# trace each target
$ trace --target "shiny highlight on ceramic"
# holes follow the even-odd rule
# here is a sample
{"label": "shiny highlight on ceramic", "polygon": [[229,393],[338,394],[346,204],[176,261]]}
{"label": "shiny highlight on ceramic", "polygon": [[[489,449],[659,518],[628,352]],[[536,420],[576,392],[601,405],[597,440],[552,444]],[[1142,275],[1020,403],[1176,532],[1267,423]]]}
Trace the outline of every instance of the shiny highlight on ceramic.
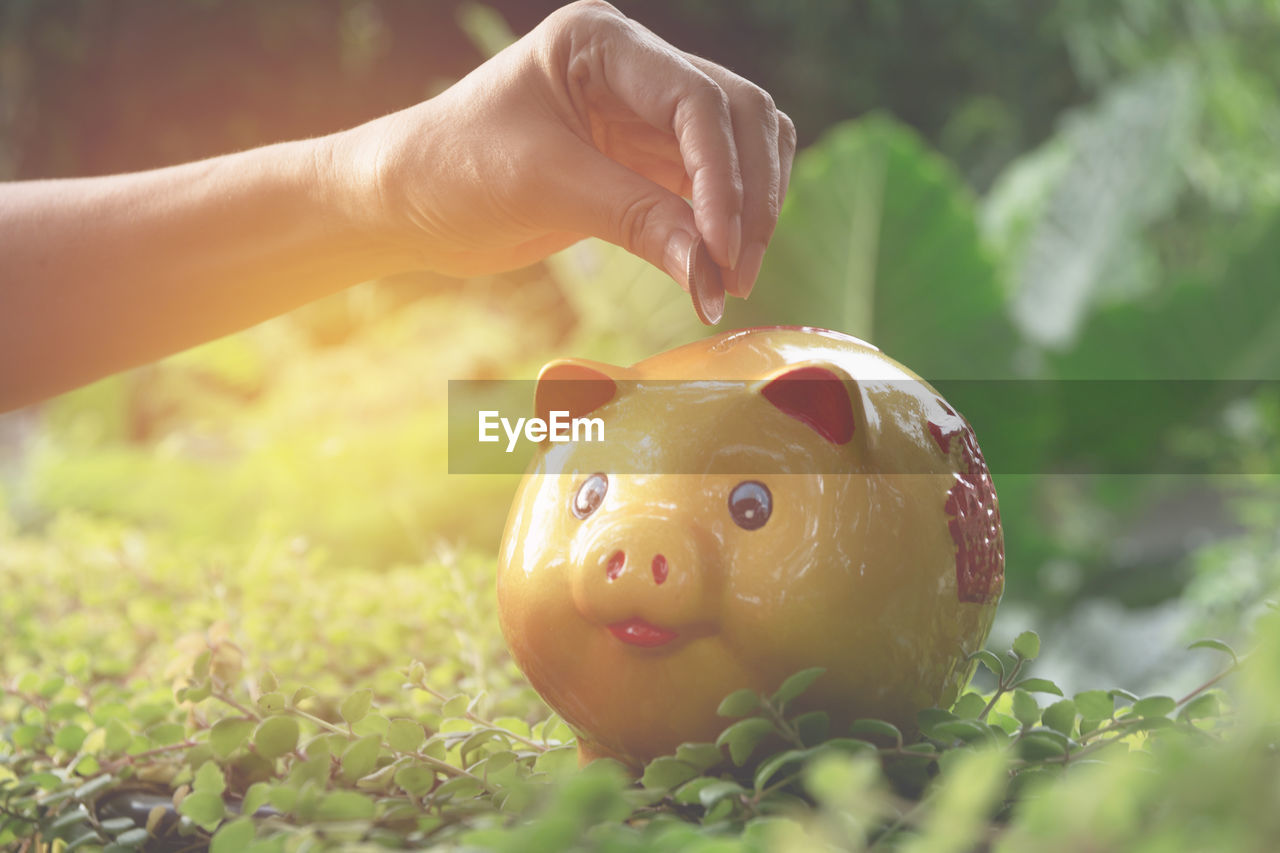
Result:
{"label": "shiny highlight on ceramic", "polygon": [[[720,334],[623,368],[581,361],[555,362],[541,377],[583,379],[585,392],[555,405],[605,419],[611,439],[607,455],[597,445],[542,445],[514,500],[500,555],[498,590],[502,627],[516,661],[545,700],[579,732],[583,756],[608,755],[633,764],[673,751],[681,742],[713,739],[725,722],[714,713],[721,698],[738,687],[770,690],[799,668],[827,668],[803,701],[833,713],[833,726],[871,715],[912,729],[917,709],[953,699],[973,673],[966,657],[985,642],[1003,585],[1003,544],[995,495],[971,429],[929,385],[867,343],[838,333],[805,328],[762,328]],[[715,461],[765,459],[776,474],[753,478],[763,489],[743,488],[744,478],[714,474],[612,474],[609,470],[716,470]],[[759,525],[756,505],[768,493],[767,517]],[[589,486],[582,502],[584,484],[600,474],[608,487]]]}

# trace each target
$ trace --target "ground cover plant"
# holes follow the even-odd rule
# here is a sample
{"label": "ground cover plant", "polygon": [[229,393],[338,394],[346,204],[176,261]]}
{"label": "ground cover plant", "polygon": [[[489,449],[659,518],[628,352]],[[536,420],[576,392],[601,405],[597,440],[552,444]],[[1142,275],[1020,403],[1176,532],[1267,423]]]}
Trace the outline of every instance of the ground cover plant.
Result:
{"label": "ground cover plant", "polygon": [[[1280,833],[1272,803],[1277,780],[1275,700],[1280,699],[1280,618],[1265,620],[1245,661],[1220,641],[1205,641],[1186,653],[1217,657],[1218,673],[1185,696],[1136,696],[1123,690],[1087,690],[1068,697],[1049,679],[1027,673],[1041,650],[1035,633],[1022,633],[1006,653],[978,654],[993,689],[965,692],[952,708],[921,712],[918,733],[873,720],[858,721],[846,732],[828,731],[823,713],[795,714],[790,706],[823,672],[800,671],[769,695],[735,692],[720,705],[726,728],[715,744],[688,744],[633,774],[606,760],[579,771],[572,735],[523,685],[496,637],[488,561],[450,554],[387,572],[341,570],[285,541],[211,577],[174,571],[189,555],[131,527],[68,517],[38,540],[7,529],[3,537],[6,637],[0,721],[0,842],[17,849],[140,849],[289,850],[452,847],[512,850],[613,849],[1080,849],[1255,849]],[[13,570],[31,561],[44,567],[40,573]],[[208,625],[201,631],[178,633],[194,621]]]}

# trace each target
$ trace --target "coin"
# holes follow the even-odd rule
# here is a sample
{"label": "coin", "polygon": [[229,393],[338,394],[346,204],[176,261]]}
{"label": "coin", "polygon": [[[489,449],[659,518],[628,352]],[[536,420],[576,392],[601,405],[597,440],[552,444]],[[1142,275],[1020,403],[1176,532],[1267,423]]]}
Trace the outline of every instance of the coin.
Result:
{"label": "coin", "polygon": [[725,300],[725,292],[719,267],[713,260],[703,240],[699,235],[694,241],[689,252],[686,270],[690,294],[696,314],[705,325],[716,325],[723,319]]}

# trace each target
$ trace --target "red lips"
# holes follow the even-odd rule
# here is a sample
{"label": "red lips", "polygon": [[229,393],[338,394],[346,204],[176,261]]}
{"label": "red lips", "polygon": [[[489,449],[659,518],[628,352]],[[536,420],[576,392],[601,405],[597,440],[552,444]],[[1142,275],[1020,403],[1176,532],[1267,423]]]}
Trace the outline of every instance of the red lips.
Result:
{"label": "red lips", "polygon": [[654,625],[641,618],[635,618],[613,623],[608,626],[611,633],[622,642],[641,647],[650,648],[664,645],[677,637],[677,633]]}

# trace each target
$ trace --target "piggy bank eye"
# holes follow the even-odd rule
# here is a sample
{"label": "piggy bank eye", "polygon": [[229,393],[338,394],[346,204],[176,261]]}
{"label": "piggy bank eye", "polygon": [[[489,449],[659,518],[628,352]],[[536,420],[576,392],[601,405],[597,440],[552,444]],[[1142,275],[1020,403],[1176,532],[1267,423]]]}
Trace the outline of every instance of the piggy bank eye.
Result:
{"label": "piggy bank eye", "polygon": [[770,491],[764,484],[757,481],[745,481],[735,486],[729,497],[729,511],[735,523],[740,527],[747,530],[755,530],[761,528],[769,519],[772,507],[772,500]]}
{"label": "piggy bank eye", "polygon": [[572,502],[572,512],[578,519],[585,519],[595,511],[603,501],[608,489],[608,477],[602,473],[595,473],[586,479],[579,488]]}

